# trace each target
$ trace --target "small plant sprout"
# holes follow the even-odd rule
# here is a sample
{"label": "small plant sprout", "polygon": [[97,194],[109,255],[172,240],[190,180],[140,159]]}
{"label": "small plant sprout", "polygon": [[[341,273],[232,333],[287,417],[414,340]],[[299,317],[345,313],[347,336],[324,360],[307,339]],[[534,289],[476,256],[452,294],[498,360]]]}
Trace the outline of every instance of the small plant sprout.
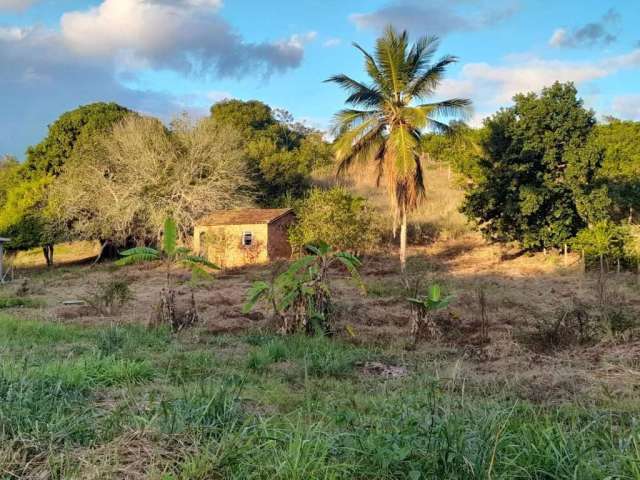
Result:
{"label": "small plant sprout", "polygon": [[412,322],[411,333],[415,343],[423,330],[429,338],[437,335],[437,328],[433,320],[433,312],[447,308],[454,296],[444,296],[441,288],[439,284],[435,283],[427,288],[426,294],[406,298],[411,305],[412,313]]}
{"label": "small plant sprout", "polygon": [[197,322],[198,316],[193,289],[191,293],[191,304],[189,309],[181,315],[177,313],[175,301],[175,281],[172,275],[172,267],[179,264],[190,271],[192,279],[196,276],[200,278],[210,275],[208,270],[220,269],[202,256],[196,255],[187,248],[177,246],[178,232],[175,220],[169,216],[164,221],[163,241],[162,250],[149,247],[137,247],[120,252],[121,258],[115,263],[120,266],[147,262],[162,261],[166,268],[166,286],[162,289],[156,319],[158,325],[169,324],[174,331],[178,331]]}

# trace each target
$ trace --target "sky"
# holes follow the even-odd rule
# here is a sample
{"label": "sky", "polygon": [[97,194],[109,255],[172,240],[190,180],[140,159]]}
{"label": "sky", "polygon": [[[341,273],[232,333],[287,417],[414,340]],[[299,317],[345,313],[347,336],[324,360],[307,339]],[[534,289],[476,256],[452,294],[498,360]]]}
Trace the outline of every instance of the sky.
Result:
{"label": "sky", "polygon": [[456,97],[471,98],[474,108],[469,123],[480,126],[482,119],[510,103],[514,93],[536,91],[556,81],[574,81],[584,102],[599,115],[640,121],[640,0],[307,0],[0,0],[0,154],[11,154],[23,159],[26,148],[40,141],[53,121],[64,112],[95,101],[112,101],[167,121],[184,110],[196,116],[206,115],[211,104],[226,98],[256,99],[291,112],[299,120],[319,129],[328,129],[333,114],[344,105],[345,94],[336,85],[322,81],[335,73],[343,73],[365,81],[362,55],[351,44],[356,41],[369,51],[387,23],[408,31],[413,39],[426,34],[440,37],[439,55],[456,55],[460,61],[449,69],[435,100]]}

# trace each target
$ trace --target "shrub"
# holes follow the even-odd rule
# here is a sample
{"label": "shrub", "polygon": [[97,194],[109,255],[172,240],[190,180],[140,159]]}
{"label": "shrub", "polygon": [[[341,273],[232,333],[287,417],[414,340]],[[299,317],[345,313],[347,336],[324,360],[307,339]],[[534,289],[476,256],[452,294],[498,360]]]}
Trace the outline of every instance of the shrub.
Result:
{"label": "shrub", "polygon": [[623,257],[625,241],[628,235],[625,228],[608,221],[600,221],[591,226],[580,231],[578,233],[573,241],[573,248],[584,253],[586,261],[598,260],[600,269],[603,272],[606,259],[618,260]]}
{"label": "shrub", "polygon": [[289,236],[292,246],[300,249],[308,244],[315,244],[321,241],[330,241],[335,248],[339,250],[360,253],[371,250],[378,243],[380,236],[380,230],[375,210],[369,206],[364,198],[354,196],[343,188],[335,187],[327,190],[317,188],[312,190],[306,198],[298,203],[295,209],[298,221],[289,231]]}
{"label": "shrub", "polygon": [[99,315],[110,315],[118,312],[120,308],[134,298],[130,288],[128,280],[112,279],[106,282],[99,282],[89,296],[84,299]]}
{"label": "shrub", "polygon": [[284,271],[273,278],[271,282],[260,281],[254,282],[248,293],[248,298],[243,308],[244,313],[248,313],[260,300],[271,305],[280,324],[280,328],[283,333],[294,333],[300,331],[310,334],[323,334],[332,332],[334,312],[330,279],[330,272],[333,265],[342,264],[357,283],[364,286],[358,272],[361,262],[357,257],[349,253],[336,251],[322,241],[318,246],[307,245],[308,254],[294,262]]}

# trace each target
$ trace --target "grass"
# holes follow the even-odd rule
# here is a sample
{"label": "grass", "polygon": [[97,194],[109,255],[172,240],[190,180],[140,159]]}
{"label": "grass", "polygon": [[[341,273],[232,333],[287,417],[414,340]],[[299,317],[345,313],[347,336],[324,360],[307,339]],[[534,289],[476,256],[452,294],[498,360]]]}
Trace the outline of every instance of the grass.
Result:
{"label": "grass", "polygon": [[35,308],[43,306],[43,303],[37,300],[29,298],[21,297],[0,297],[0,309],[21,307],[24,308]]}
{"label": "grass", "polygon": [[[51,478],[274,479],[565,479],[640,479],[639,405],[589,404],[534,405],[512,398],[509,391],[474,392],[473,388],[454,388],[431,375],[423,359],[405,358],[404,353],[356,347],[336,339],[278,336],[267,334],[209,337],[203,332],[192,331],[173,337],[166,331],[130,326],[87,327],[26,321],[0,315],[0,478]],[[409,375],[391,380],[362,373],[358,366],[367,361],[406,364]]]}

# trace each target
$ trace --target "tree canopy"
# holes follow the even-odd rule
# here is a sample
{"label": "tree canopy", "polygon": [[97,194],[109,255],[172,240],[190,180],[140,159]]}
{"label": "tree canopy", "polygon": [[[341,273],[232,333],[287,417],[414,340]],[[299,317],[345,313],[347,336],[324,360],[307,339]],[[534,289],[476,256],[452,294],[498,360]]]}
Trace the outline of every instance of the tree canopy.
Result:
{"label": "tree canopy", "polygon": [[27,150],[26,166],[28,170],[48,173],[57,175],[64,164],[71,156],[75,148],[79,145],[93,142],[98,137],[111,129],[113,125],[121,120],[126,116],[133,113],[128,109],[115,103],[106,103],[100,102],[82,106],[63,114],[49,127],[47,136],[39,143]]}
{"label": "tree canopy", "polygon": [[93,150],[85,156],[75,156],[63,167],[59,180],[52,186],[50,208],[56,211],[64,224],[70,225],[79,238],[109,240],[119,243],[149,244],[157,242],[165,217],[172,216],[183,229],[183,239],[197,219],[215,210],[246,205],[251,202],[253,186],[247,172],[242,136],[230,126],[217,124],[213,119],[204,119],[196,123],[183,118],[173,123],[170,131],[159,120],[147,117],[130,116],[114,127],[111,133],[103,137]]}
{"label": "tree canopy", "polygon": [[604,156],[601,169],[599,173],[599,179],[608,185],[609,192],[613,203],[612,216],[617,219],[629,219],[636,222],[639,217],[640,209],[640,141],[640,122],[614,120],[609,118],[607,124],[600,124],[596,126],[590,143],[595,147],[604,150]]}
{"label": "tree canopy", "polygon": [[481,182],[468,193],[462,210],[470,217],[477,221],[486,235],[495,240],[516,241],[528,248],[556,247],[566,242],[588,223],[602,219],[608,205],[607,189],[595,180],[604,156],[600,150],[587,144],[595,124],[594,112],[584,108],[573,84],[556,83],[538,95],[533,93],[516,95],[514,99],[515,105],[500,111],[485,121],[487,136],[481,141],[484,155],[479,164],[484,174]]}
{"label": "tree canopy", "polygon": [[257,101],[226,100],[215,104],[211,108],[211,116],[217,123],[231,126],[242,134],[246,139],[246,151],[250,168],[259,192],[259,203],[266,205],[278,205],[288,195],[299,198],[310,185],[310,178],[313,171],[332,162],[332,154],[330,145],[322,139],[322,134],[294,121],[288,112],[281,110],[273,110],[264,103]]}

